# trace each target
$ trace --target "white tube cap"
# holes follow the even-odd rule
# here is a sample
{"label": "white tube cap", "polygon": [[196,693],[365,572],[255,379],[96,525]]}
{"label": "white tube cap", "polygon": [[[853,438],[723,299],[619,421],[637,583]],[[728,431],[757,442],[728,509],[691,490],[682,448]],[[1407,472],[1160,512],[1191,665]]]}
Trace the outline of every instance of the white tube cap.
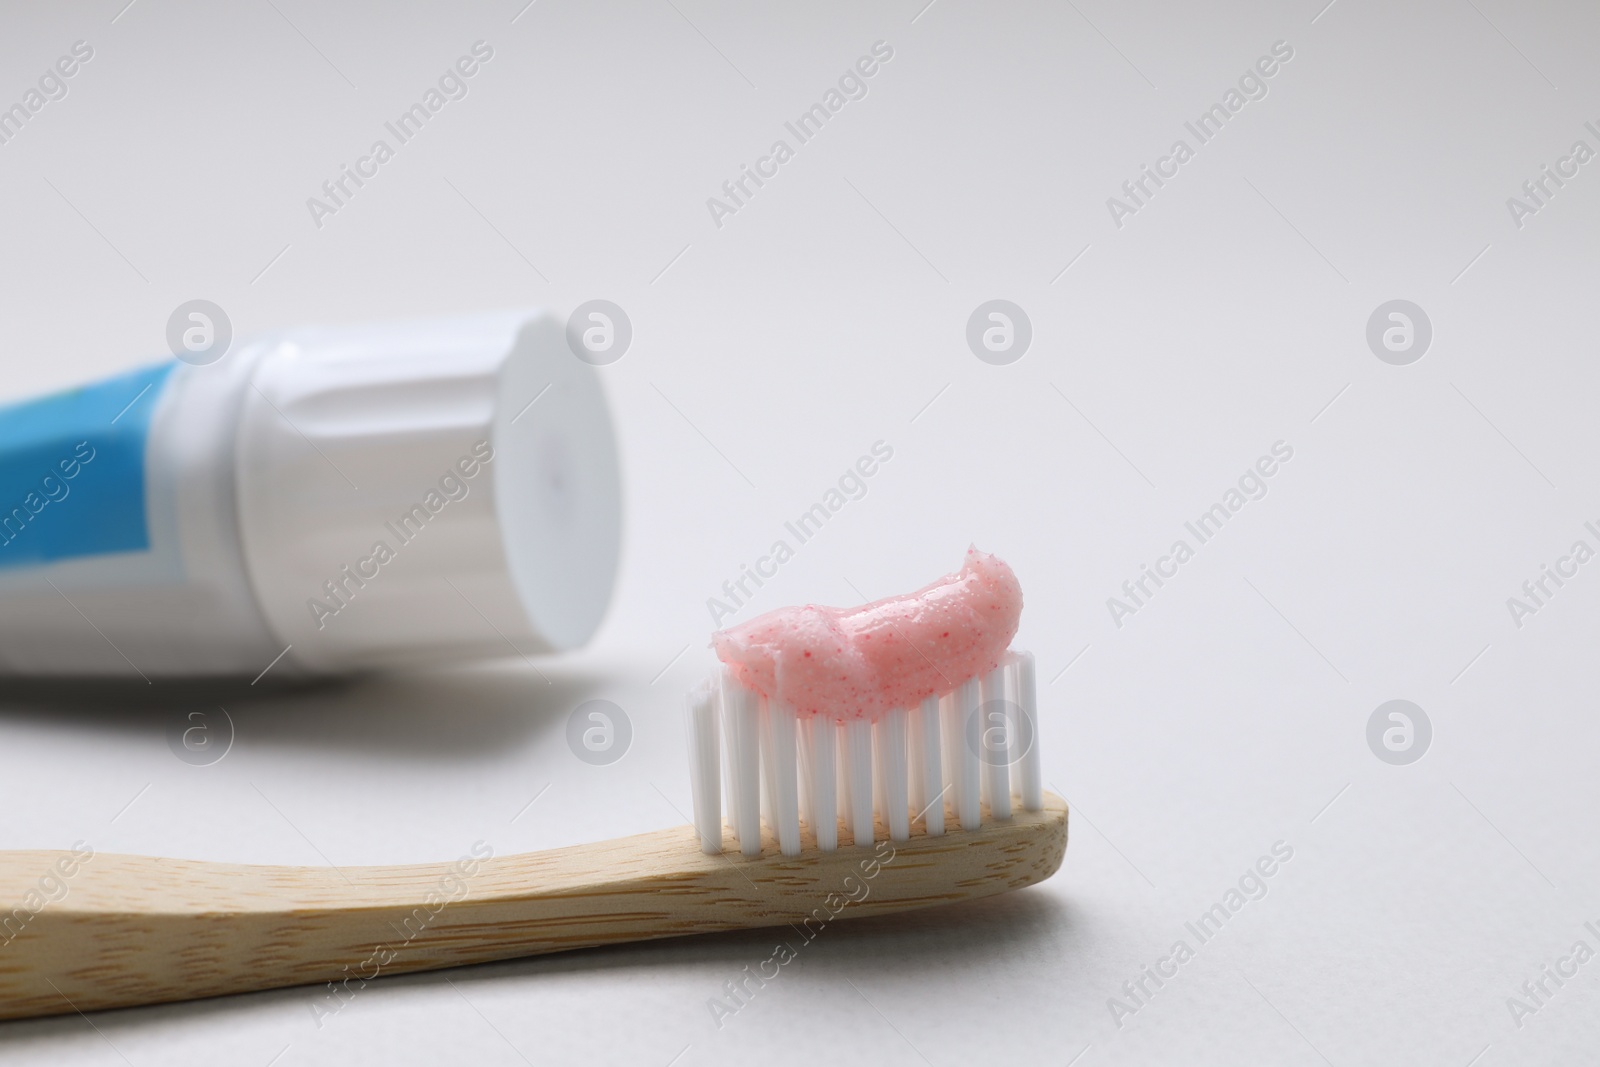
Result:
{"label": "white tube cap", "polygon": [[289,333],[264,357],[241,411],[237,453],[240,529],[248,570],[269,625],[289,651],[284,663],[314,673],[567,650],[587,642],[602,621],[613,588],[620,550],[621,498],[616,440],[597,370],[568,350],[561,322],[544,313],[510,313]]}

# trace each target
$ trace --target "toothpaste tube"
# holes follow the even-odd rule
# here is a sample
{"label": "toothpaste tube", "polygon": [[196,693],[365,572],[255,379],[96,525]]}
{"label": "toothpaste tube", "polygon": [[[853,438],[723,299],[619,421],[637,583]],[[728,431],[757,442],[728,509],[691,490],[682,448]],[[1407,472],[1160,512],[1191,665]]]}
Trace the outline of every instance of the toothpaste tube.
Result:
{"label": "toothpaste tube", "polygon": [[581,646],[597,630],[611,596],[620,548],[620,478],[613,426],[595,368],[569,351],[561,322],[544,313],[505,313],[399,324],[292,331],[251,341],[209,365],[169,362],[43,398],[0,407],[0,674],[154,677],[184,675],[330,674],[396,665],[554,652]]}

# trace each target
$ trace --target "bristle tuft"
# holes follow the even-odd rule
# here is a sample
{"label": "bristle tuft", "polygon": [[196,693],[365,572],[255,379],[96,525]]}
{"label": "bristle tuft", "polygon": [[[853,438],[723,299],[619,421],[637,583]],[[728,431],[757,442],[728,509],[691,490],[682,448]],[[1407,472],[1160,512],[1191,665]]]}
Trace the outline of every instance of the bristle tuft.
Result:
{"label": "bristle tuft", "polygon": [[1015,806],[1030,812],[1043,810],[1035,663],[1031,653],[1008,652],[998,667],[914,708],[891,710],[875,722],[797,716],[793,708],[771,702],[727,672],[690,692],[686,712],[696,830],[703,851],[715,855],[725,848],[724,816],[742,855],[755,859],[774,845],[781,856],[793,857],[809,846],[829,852],[841,847],[841,826],[851,846],[870,847],[880,836],[903,842],[918,832],[933,836],[945,835],[952,817],[961,831],[977,831],[985,821],[1010,821]]}

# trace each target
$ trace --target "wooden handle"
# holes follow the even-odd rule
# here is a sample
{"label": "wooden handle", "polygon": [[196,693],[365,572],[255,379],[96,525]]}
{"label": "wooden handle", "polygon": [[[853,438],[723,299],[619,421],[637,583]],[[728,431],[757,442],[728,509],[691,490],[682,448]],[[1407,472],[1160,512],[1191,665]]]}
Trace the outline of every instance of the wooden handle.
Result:
{"label": "wooden handle", "polygon": [[1066,802],[1046,793],[1044,810],[966,831],[890,844],[880,823],[878,845],[783,858],[771,841],[760,858],[703,855],[689,827],[555,850],[496,858],[466,857],[454,864],[343,868],[249,866],[131,856],[39,851],[0,853],[0,901],[18,902],[14,911],[0,914],[0,1019],[139,1005],[312,983],[329,983],[313,1004],[318,1016],[335,1013],[367,982],[376,977],[614,943],[793,923],[806,938],[837,920],[988,896],[1041,881],[1060,868],[1067,842]]}

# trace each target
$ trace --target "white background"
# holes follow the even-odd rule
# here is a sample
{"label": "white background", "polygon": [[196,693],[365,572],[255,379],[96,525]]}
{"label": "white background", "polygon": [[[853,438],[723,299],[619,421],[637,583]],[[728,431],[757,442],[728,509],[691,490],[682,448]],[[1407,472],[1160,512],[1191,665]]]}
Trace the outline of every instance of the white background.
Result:
{"label": "white background", "polygon": [[[1593,317],[1600,163],[1590,163],[1519,229],[1505,202],[1600,120],[1599,11],[1576,2],[1487,0],[980,5],[962,0],[753,9],[701,0],[404,5],[97,3],[4,17],[0,101],[10,103],[80,38],[95,56],[0,154],[3,394],[18,397],[164,357],[166,316],[196,296],[222,304],[240,337],[277,327],[612,299],[632,318],[633,347],[603,374],[623,439],[628,523],[618,597],[591,650],[532,670],[519,663],[295,690],[129,684],[82,690],[8,686],[1,711],[3,848],[67,847],[252,862],[348,865],[455,858],[480,838],[505,854],[673,825],[688,802],[679,702],[707,666],[708,599],[879,439],[895,456],[739,616],[801,600],[838,604],[905,591],[954,568],[969,541],[1012,562],[1028,595],[1018,644],[1040,655],[1046,778],[1074,805],[1069,856],[1051,882],[1006,898],[833,929],[719,1030],[705,1003],[783,936],[761,931],[379,981],[319,1029],[306,989],[0,1026],[5,1062],[75,1064],[680,1063],[1532,1064],[1587,1062],[1600,1035],[1595,961],[1518,1027],[1506,1000],[1600,921],[1594,656],[1600,563],[1590,563],[1519,629],[1505,602],[1600,518]],[[1227,527],[1120,629],[1105,602],[1280,439],[1295,455]],[[336,215],[314,226],[305,202],[480,39],[494,59]],[[705,202],[881,39],[895,56],[738,214],[714,226]],[[1281,39],[1295,54],[1228,126],[1119,229],[1105,203]],[[567,714],[595,696],[625,708],[636,736],[620,763],[589,768],[565,746]],[[963,339],[971,310],[997,296],[1025,308],[1035,337],[1020,362],[985,366]],[[1435,339],[1419,363],[1388,366],[1365,343],[1367,316],[1396,297],[1425,308]],[[1390,767],[1367,748],[1367,717],[1397,697],[1424,708],[1435,736],[1419,763]],[[220,764],[188,767],[166,747],[171,718],[197,703],[228,707],[238,739]],[[1184,929],[1280,839],[1295,854],[1214,941],[1199,946]],[[1197,956],[1120,1027],[1107,1001],[1182,937]]]}

